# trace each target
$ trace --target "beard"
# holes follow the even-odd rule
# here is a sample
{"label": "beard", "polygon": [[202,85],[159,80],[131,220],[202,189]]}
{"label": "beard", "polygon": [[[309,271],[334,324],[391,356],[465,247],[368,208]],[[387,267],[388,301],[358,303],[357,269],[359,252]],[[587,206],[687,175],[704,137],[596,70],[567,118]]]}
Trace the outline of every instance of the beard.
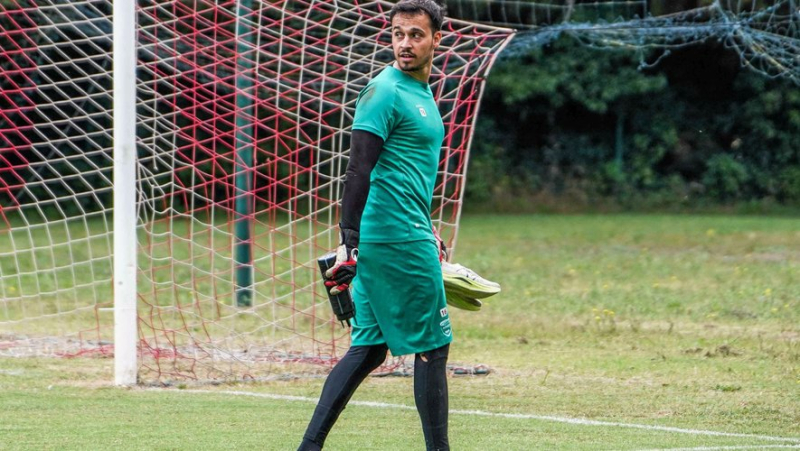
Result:
{"label": "beard", "polygon": [[422,56],[416,56],[410,61],[406,62],[401,60],[399,54],[395,54],[395,60],[398,64],[399,68],[404,72],[416,72],[421,70],[425,68],[430,62],[432,58],[430,55]]}

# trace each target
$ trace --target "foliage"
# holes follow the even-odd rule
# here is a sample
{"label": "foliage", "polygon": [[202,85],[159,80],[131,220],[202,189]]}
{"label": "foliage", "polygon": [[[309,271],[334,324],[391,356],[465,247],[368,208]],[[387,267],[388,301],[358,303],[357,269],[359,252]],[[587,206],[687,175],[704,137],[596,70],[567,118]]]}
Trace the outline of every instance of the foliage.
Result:
{"label": "foliage", "polygon": [[781,171],[778,178],[778,185],[781,198],[784,202],[797,205],[800,204],[800,166],[789,166]]}
{"label": "foliage", "polygon": [[744,185],[748,179],[748,175],[746,167],[731,156],[727,154],[718,154],[709,159],[708,163],[708,167],[702,178],[703,183],[710,194],[714,197],[721,200],[731,200],[736,199],[741,195]]}
{"label": "foliage", "polygon": [[[500,59],[489,78],[473,154],[475,165],[489,158],[513,179],[537,181],[528,187],[531,192],[562,196],[568,187],[590,203],[606,198],[622,205],[661,204],[683,205],[774,200],[789,205],[800,203],[796,168],[800,163],[800,93],[791,81],[769,79],[741,67],[738,55],[716,42],[675,50],[670,54],[599,50],[584,46],[565,36],[544,47],[531,46],[528,50]],[[482,171],[470,172],[470,184],[488,184],[478,180]],[[469,198],[479,202],[474,188],[468,187]]]}

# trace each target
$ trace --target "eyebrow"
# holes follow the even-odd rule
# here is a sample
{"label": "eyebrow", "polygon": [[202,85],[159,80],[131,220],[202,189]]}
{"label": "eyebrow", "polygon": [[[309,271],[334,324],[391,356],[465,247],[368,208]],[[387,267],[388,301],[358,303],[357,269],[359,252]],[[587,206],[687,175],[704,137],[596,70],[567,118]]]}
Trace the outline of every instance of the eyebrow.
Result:
{"label": "eyebrow", "polygon": [[[411,27],[409,31],[412,32],[423,32],[424,34],[425,30],[422,28],[418,27],[414,26],[416,27]],[[398,30],[403,31],[403,30],[399,25],[398,27],[397,25],[392,28],[393,31]]]}

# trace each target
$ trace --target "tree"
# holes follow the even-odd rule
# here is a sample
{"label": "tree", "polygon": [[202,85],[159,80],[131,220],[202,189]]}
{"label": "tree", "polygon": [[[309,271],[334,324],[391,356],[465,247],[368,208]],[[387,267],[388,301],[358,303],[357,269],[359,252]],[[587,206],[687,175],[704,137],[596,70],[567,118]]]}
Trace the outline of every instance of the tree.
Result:
{"label": "tree", "polygon": [[[522,140],[520,147],[521,152],[541,152],[543,147],[557,143],[562,146],[559,152],[564,156],[591,151],[604,156],[613,148],[617,173],[622,175],[625,144],[630,130],[629,123],[644,99],[664,90],[668,82],[663,75],[645,73],[637,69],[638,63],[630,52],[603,52],[584,47],[564,36],[546,48],[533,48],[529,53],[517,56],[498,65],[490,80],[490,97],[500,99],[505,109],[518,112],[518,123],[512,127],[518,130],[532,130],[530,122],[544,119],[545,140]],[[584,149],[562,147],[573,141],[568,136],[576,131],[585,134],[590,139],[572,144]],[[559,159],[566,164],[575,158]],[[608,129],[609,120],[614,125]]]}

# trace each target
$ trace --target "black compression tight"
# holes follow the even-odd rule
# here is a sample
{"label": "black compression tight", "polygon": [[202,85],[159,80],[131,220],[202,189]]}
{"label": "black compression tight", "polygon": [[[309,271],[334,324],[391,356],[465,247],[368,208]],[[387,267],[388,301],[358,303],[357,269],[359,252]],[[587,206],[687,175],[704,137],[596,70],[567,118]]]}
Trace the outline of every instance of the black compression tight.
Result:
{"label": "black compression tight", "polygon": [[[326,437],[353,394],[364,379],[385,360],[387,348],[384,344],[374,346],[353,346],[332,370],[323,387],[321,396],[298,451],[318,451],[322,449]],[[449,344],[439,348],[415,355],[414,372],[414,389],[415,401],[422,425],[427,451],[449,451],[447,426],[448,422],[448,393],[446,377],[446,364],[449,351]]]}
{"label": "black compression tight", "polygon": [[449,451],[448,430],[448,392],[446,376],[446,365],[449,352],[449,344],[439,348],[415,355],[414,374],[414,386],[415,402],[421,421],[427,451]]}
{"label": "black compression tight", "polygon": [[373,346],[352,346],[342,359],[336,364],[327,378],[315,411],[304,435],[304,439],[297,451],[315,451],[321,449],[329,432],[357,388],[368,375],[385,361],[388,348],[384,345],[377,345]]}

